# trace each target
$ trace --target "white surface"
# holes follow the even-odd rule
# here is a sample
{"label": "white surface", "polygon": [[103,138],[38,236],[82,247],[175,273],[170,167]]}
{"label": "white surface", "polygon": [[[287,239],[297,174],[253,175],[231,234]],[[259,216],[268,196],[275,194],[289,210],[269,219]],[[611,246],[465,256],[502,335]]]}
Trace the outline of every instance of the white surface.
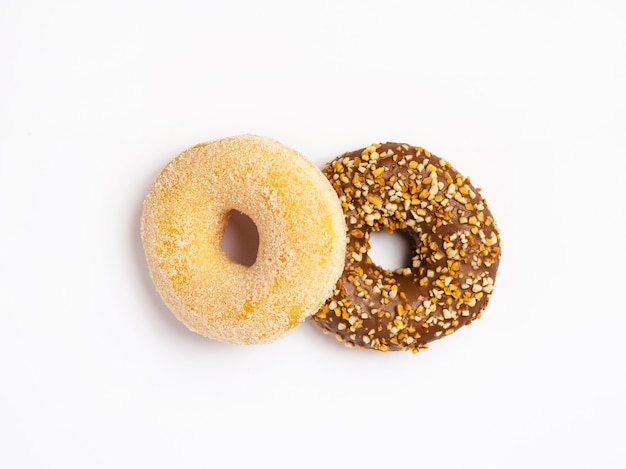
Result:
{"label": "white surface", "polygon": [[[0,8],[0,467],[341,467],[622,468],[626,457],[626,394],[623,224],[623,178],[626,119],[626,8],[623,1],[437,2],[349,2],[332,0],[309,2],[28,2],[4,0]],[[181,150],[198,142],[249,132],[273,137],[295,148],[319,165],[339,154],[380,140],[403,141],[425,147],[444,158],[482,187],[503,233],[504,254],[493,300],[480,321],[417,355],[350,350],[306,323],[278,344],[255,347],[226,346],[192,334],[173,318],[154,291],[145,266],[138,230],[142,199],[161,168]]]}

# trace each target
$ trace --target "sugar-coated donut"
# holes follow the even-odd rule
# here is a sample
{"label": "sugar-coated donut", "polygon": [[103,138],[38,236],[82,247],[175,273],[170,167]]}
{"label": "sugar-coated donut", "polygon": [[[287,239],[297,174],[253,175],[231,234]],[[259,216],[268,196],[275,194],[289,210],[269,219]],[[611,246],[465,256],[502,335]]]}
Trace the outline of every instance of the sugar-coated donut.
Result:
{"label": "sugar-coated donut", "polygon": [[[318,309],[330,294],[343,269],[346,241],[346,227],[340,203],[330,184],[319,169],[295,151],[273,140],[247,135],[197,145],[185,151],[169,163],[158,176],[145,199],[141,227],[141,235],[150,272],[159,293],[174,315],[190,329],[202,335],[228,343],[249,344],[269,342],[281,337]],[[221,240],[232,210],[247,214],[258,227],[259,243],[256,261],[249,267],[233,262],[221,249]]]}
{"label": "sugar-coated donut", "polygon": [[[491,213],[477,189],[446,162],[423,149],[405,144],[384,143],[344,154],[326,165],[324,172],[339,195],[347,222],[348,236],[345,269],[333,293],[313,319],[326,332],[331,332],[348,346],[386,351],[408,349],[417,352],[433,340],[444,337],[477,318],[486,306],[492,291],[501,254],[499,232]],[[368,254],[370,233],[382,229],[387,231],[404,230],[413,239],[414,245],[410,267],[390,271],[374,264]]]}

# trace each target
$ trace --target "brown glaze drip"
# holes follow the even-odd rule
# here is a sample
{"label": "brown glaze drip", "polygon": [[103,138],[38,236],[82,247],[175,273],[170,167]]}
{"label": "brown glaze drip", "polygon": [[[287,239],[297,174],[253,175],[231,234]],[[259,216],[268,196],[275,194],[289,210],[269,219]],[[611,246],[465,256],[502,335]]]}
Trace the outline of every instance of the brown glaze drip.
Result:
{"label": "brown glaze drip", "polygon": [[[415,352],[427,347],[428,342],[444,337],[477,318],[486,306],[492,291],[501,254],[499,232],[491,213],[476,188],[445,161],[421,148],[397,143],[384,143],[347,153],[326,164],[324,171],[340,198],[348,226],[348,243],[344,272],[331,296],[312,319],[326,332],[332,332],[347,346],[380,350],[411,350]],[[390,232],[403,229],[414,241],[412,267],[390,271],[374,264],[369,257],[370,233],[383,229]]]}

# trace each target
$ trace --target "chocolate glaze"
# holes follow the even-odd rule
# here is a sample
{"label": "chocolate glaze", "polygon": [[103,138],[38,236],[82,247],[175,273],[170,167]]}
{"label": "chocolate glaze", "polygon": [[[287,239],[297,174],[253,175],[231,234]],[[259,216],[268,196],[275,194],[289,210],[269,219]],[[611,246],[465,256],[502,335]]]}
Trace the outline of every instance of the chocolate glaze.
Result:
{"label": "chocolate glaze", "polygon": [[[348,346],[366,347],[383,351],[409,349],[414,352],[427,347],[428,342],[446,336],[479,317],[489,300],[501,254],[499,232],[485,201],[473,185],[445,161],[418,147],[389,142],[346,153],[326,165],[324,172],[336,191],[342,203],[348,229],[348,243],[345,268],[332,295],[312,319],[326,332],[331,332]],[[370,233],[381,229],[388,231],[403,230],[413,239],[412,267],[390,271],[374,264],[368,254]]]}

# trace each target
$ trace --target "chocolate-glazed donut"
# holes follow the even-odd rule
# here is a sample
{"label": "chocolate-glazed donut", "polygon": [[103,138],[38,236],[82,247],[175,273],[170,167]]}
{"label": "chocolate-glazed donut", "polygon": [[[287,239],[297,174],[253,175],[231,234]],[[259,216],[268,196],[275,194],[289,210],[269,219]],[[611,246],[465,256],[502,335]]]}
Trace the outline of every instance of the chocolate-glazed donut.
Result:
{"label": "chocolate-glazed donut", "polygon": [[[445,337],[461,327],[479,318],[491,295],[501,254],[499,232],[493,217],[479,191],[446,161],[419,147],[396,143],[384,143],[347,153],[326,164],[324,172],[340,198],[348,229],[348,242],[345,267],[332,295],[312,319],[326,332],[331,332],[348,347],[370,348],[382,351],[405,350],[417,352],[433,340]],[[370,233],[382,229],[391,232],[403,230],[410,235],[414,244],[410,267],[391,271],[374,264],[368,254]]]}

